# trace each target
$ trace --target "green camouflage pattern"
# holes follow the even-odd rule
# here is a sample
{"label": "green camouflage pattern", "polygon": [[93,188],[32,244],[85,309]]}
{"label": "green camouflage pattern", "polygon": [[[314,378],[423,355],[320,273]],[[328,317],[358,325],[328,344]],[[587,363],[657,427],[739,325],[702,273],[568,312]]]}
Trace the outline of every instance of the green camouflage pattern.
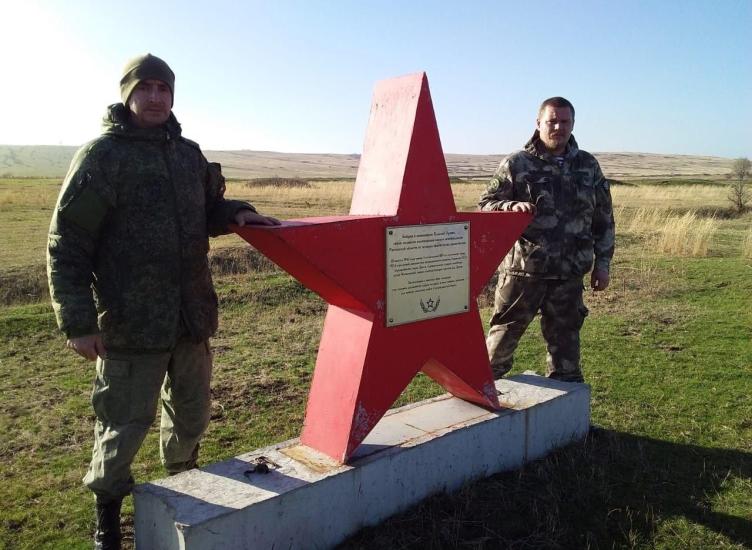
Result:
{"label": "green camouflage pattern", "polygon": [[50,226],[48,246],[48,276],[52,302],[60,329],[70,338],[101,332],[107,351],[164,351],[173,348],[180,333],[186,332],[194,342],[204,341],[215,332],[217,325],[217,298],[213,288],[207,257],[208,237],[228,233],[228,225],[238,210],[253,207],[245,202],[224,200],[225,185],[219,165],[207,162],[197,144],[182,137],[180,126],[172,113],[166,124],[158,128],[140,129],[129,124],[127,108],[121,103],[108,107],[102,136],[82,147],[76,154],[63,184]]}
{"label": "green camouflage pattern", "polygon": [[500,265],[503,272],[515,275],[554,279],[580,278],[592,268],[607,271],[614,252],[615,230],[609,186],[595,158],[587,152],[579,150],[575,138],[571,137],[561,165],[541,146],[537,130],[522,151],[512,154],[502,162],[480,198],[479,205],[483,211],[509,211],[517,202],[528,202],[537,205],[533,219]]}
{"label": "green camouflage pattern", "polygon": [[97,418],[94,428],[94,443],[90,465],[83,481],[100,502],[118,500],[131,492],[134,482],[131,472],[131,465],[156,416],[160,394],[162,402],[160,430],[160,457],[168,473],[173,474],[196,467],[200,440],[210,420],[212,359],[207,341],[194,343],[182,337],[171,352],[143,354],[128,354],[108,351],[107,358],[98,358],[91,400]]}
{"label": "green camouflage pattern", "polygon": [[553,279],[544,280],[505,274],[500,274],[495,296],[495,307],[486,342],[492,369],[496,378],[500,378],[509,372],[513,365],[513,355],[523,334],[537,313],[541,314],[541,330],[547,345],[547,376],[569,382],[583,382],[583,377],[580,367],[580,330],[588,313],[583,301],[583,290],[582,279],[557,280]]}

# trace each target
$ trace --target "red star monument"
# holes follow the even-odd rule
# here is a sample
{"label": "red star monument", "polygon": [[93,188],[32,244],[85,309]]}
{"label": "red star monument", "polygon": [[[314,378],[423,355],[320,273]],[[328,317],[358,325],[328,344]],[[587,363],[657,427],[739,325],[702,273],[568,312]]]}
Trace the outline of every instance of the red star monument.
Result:
{"label": "red star monument", "polygon": [[289,220],[276,227],[234,227],[235,232],[329,303],[306,411],[301,443],[344,463],[420,370],[456,396],[490,409],[500,408],[486,350],[483,327],[475,300],[502,259],[529,222],[529,214],[456,211],[425,72],[379,82],[376,87],[349,215]]}

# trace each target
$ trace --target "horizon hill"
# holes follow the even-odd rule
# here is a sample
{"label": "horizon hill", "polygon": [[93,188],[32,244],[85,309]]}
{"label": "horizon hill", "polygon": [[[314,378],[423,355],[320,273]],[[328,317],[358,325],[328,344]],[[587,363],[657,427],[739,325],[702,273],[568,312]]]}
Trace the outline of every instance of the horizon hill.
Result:
{"label": "horizon hill", "polygon": [[[318,180],[337,179],[355,180],[360,154],[323,154],[241,150],[205,150],[208,160],[221,163],[225,177],[236,179],[250,179],[270,177],[299,178]],[[733,159],[713,156],[675,155],[648,153],[619,153],[603,152],[594,154],[608,178],[643,178],[648,179],[669,178],[721,179],[731,172]],[[71,159],[79,146],[55,145],[0,145],[0,178],[63,178],[67,172]],[[445,157],[451,181],[464,180],[478,180],[490,178],[506,154],[486,155],[447,153]]]}

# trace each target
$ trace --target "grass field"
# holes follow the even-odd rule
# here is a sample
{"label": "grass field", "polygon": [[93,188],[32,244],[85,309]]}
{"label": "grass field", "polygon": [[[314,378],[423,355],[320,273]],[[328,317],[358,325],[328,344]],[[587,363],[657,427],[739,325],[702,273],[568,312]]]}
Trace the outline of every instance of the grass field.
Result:
{"label": "grass field", "polygon": [[[438,495],[375,528],[366,529],[343,544],[343,548],[752,548],[752,215],[731,216],[724,187],[715,182],[675,182],[612,186],[619,230],[610,290],[586,296],[591,315],[583,330],[583,367],[592,391],[593,429],[587,439],[516,471],[477,482],[452,495]],[[94,366],[66,352],[44,292],[45,234],[60,182],[53,180],[0,180],[0,435],[0,548],[89,548],[93,524],[92,499],[80,483],[89,459],[93,417],[88,400]],[[213,419],[201,449],[204,464],[298,435],[326,305],[294,281],[251,254],[236,236],[217,238],[212,255],[220,304],[220,329],[214,341]],[[249,198],[266,214],[287,218],[348,212],[351,182],[315,182],[306,189],[256,188],[235,180],[228,185],[228,196]],[[517,354],[515,372],[531,369],[543,373],[545,352],[538,327],[532,325]],[[161,477],[156,430],[152,430],[134,464],[134,474],[139,481]],[[399,399],[401,404],[441,393],[441,388],[420,374]],[[454,190],[458,208],[473,209],[481,188],[480,184],[456,184]],[[126,500],[125,522],[131,538],[132,503]]]}

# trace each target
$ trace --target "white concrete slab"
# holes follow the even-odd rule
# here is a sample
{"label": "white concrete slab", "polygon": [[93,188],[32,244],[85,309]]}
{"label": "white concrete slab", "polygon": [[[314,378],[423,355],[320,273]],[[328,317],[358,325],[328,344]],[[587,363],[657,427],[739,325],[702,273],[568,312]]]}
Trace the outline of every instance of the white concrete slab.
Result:
{"label": "white concrete slab", "polygon": [[[590,391],[588,385],[562,383],[526,373],[496,382],[502,404],[509,408],[494,413],[447,395],[390,411],[369,434],[348,465],[338,465],[329,458],[292,440],[244,454],[235,458],[158,481],[140,485],[134,490],[136,547],[140,549],[219,550],[269,548],[330,548],[364,526],[376,524],[437,492],[454,490],[471,480],[520,467],[524,462],[543,456],[551,450],[584,437],[589,427]],[[248,473],[259,456],[264,456],[271,464],[269,474]]]}

